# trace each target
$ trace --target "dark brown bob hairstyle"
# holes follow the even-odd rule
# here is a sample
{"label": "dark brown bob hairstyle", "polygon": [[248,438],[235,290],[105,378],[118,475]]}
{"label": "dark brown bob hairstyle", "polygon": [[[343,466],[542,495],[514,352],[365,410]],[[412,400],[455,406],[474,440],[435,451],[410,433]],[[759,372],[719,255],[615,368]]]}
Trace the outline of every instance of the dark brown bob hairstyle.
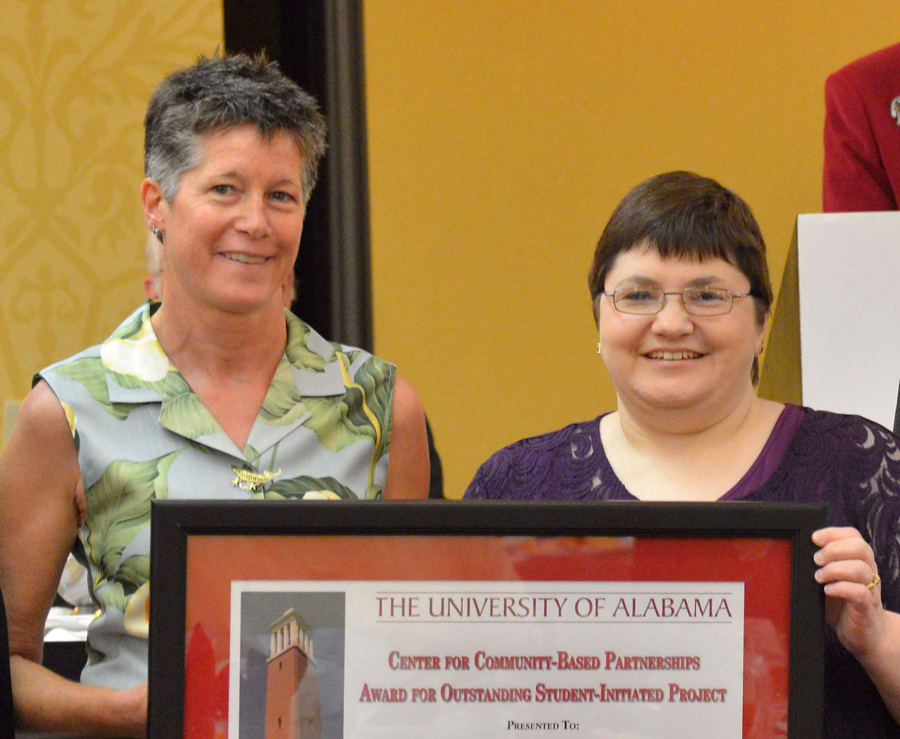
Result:
{"label": "dark brown bob hairstyle", "polygon": [[[633,188],[616,207],[597,244],[588,278],[595,320],[598,320],[599,300],[605,289],[605,281],[619,254],[638,246],[654,249],[663,258],[703,261],[713,259],[723,259],[741,271],[750,281],[750,295],[754,298],[758,324],[763,324],[771,308],[773,295],[767,267],[765,242],[750,208],[743,199],[714,180],[684,171],[675,171],[651,177]],[[758,361],[754,361],[751,380],[758,382]]]}

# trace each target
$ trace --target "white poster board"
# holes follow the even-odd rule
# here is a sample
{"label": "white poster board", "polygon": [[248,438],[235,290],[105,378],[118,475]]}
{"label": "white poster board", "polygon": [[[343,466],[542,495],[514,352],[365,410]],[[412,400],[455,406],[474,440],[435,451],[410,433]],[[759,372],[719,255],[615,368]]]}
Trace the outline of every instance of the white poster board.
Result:
{"label": "white poster board", "polygon": [[900,374],[900,212],[817,214],[799,216],[797,226],[799,281],[802,394],[804,405],[818,409],[864,416],[889,428],[893,426]]}

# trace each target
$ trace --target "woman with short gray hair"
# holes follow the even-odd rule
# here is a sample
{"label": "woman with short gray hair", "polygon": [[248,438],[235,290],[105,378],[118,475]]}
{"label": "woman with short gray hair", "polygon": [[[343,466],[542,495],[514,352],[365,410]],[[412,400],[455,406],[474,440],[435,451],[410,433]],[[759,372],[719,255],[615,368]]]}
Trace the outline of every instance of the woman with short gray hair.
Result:
{"label": "woman with short gray hair", "polygon": [[[165,266],[165,301],[143,304],[102,343],[38,372],[0,463],[0,583],[8,603],[15,700],[20,721],[31,728],[120,736],[141,736],[145,732],[149,575],[150,502],[155,498],[335,500],[426,497],[429,475],[424,416],[417,394],[396,374],[395,367],[363,350],[327,341],[282,306],[282,290],[294,267],[306,208],[325,147],[325,123],[314,100],[262,57],[207,57],[165,79],[151,98],[145,120],[145,172],[141,192],[148,229],[159,242]],[[72,548],[89,570],[92,596],[100,612],[88,631],[88,662],[79,685],[63,680],[41,667],[42,629],[66,555]]]}

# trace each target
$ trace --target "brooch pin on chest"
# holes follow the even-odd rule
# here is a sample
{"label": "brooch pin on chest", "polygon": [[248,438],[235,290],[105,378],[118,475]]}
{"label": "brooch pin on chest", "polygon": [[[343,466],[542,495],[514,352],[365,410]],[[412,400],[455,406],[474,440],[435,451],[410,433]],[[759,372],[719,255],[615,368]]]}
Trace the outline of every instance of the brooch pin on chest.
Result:
{"label": "brooch pin on chest", "polygon": [[232,471],[236,474],[231,485],[246,491],[255,492],[257,487],[271,481],[280,475],[282,471],[280,468],[277,472],[265,471],[260,474],[232,465]]}
{"label": "brooch pin on chest", "polygon": [[890,105],[890,110],[891,116],[895,121],[898,126],[900,126],[900,96],[893,99]]}

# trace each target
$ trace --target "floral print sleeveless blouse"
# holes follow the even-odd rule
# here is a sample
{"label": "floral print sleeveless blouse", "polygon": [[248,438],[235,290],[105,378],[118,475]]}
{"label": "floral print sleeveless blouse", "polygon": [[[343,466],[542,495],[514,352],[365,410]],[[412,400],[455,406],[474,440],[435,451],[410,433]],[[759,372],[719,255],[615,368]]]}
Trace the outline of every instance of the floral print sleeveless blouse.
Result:
{"label": "floral print sleeveless blouse", "polygon": [[376,499],[382,496],[387,475],[395,367],[364,351],[329,342],[287,310],[287,345],[244,449],[237,448],[161,349],[150,321],[152,305],[144,304],[123,322],[105,342],[42,370],[34,379],[46,381],[61,402],[69,422],[79,462],[86,501],[86,517],[76,545],[76,555],[88,568],[92,596],[101,612],[88,630],[88,662],[81,681],[123,689],[146,680],[149,599],[150,509],[152,499]]}

